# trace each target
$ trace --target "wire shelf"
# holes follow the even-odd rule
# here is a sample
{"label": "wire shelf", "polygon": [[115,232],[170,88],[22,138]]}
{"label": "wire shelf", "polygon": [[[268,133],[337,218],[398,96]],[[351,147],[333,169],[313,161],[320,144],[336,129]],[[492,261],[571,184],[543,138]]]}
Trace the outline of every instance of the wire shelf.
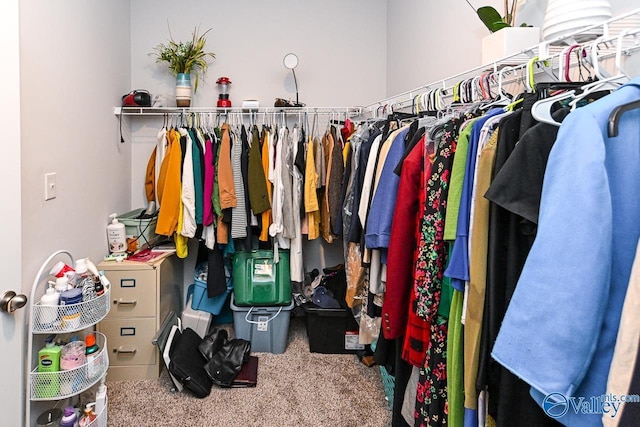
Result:
{"label": "wire shelf", "polygon": [[93,360],[73,369],[55,372],[38,372],[37,366],[30,374],[30,386],[31,394],[30,399],[34,401],[41,400],[58,400],[74,396],[88,389],[100,381],[107,371],[109,364],[106,335],[98,332],[94,332],[97,344],[100,348],[98,355]]}
{"label": "wire shelf", "polygon": [[72,332],[84,329],[97,323],[106,317],[110,309],[110,286],[106,286],[103,294],[92,299],[75,304],[51,306],[38,303],[33,304],[32,309],[32,332],[36,334],[44,334]]}

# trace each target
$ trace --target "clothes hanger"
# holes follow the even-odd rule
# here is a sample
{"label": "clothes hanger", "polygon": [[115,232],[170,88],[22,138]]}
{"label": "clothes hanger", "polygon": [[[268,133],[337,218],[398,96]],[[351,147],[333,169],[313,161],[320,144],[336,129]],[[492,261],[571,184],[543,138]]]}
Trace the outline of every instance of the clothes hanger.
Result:
{"label": "clothes hanger", "polygon": [[624,71],[621,66],[622,46],[622,39],[629,33],[625,34],[623,31],[619,36],[616,48],[616,68],[618,68],[618,72],[616,75],[608,77],[604,77],[600,71],[598,54],[597,53],[597,46],[600,41],[601,43],[602,36],[596,39],[591,47],[591,62],[593,66],[594,72],[599,79],[583,86],[581,94],[575,97],[576,98],[569,103],[572,110],[576,109],[579,102],[595,92],[607,90],[615,90],[623,83],[619,80],[629,81],[629,77]]}
{"label": "clothes hanger", "polygon": [[[640,100],[636,100],[616,107],[611,111],[608,121],[608,137],[617,137],[619,133],[619,121],[624,113],[640,108]],[[619,73],[629,78],[628,74],[624,70],[622,66],[622,54],[624,38],[628,36],[636,36],[640,31],[636,30],[623,30],[618,36],[617,40],[615,65]]]}
{"label": "clothes hanger", "polygon": [[557,102],[565,99],[574,98],[576,94],[576,90],[568,90],[557,95],[541,99],[534,103],[531,109],[531,113],[534,119],[542,123],[550,124],[556,126],[560,126],[561,123],[553,119],[552,114],[552,106]]}
{"label": "clothes hanger", "polygon": [[558,73],[560,81],[569,82],[571,81],[569,73],[570,69],[570,58],[571,52],[580,45],[575,44],[567,47],[563,49],[559,57],[559,66]]}

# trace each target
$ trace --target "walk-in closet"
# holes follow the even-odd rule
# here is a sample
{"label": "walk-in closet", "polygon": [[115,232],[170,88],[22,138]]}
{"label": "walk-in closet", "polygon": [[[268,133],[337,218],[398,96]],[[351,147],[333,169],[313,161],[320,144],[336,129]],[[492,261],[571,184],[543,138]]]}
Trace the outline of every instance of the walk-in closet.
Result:
{"label": "walk-in closet", "polygon": [[5,0],[0,7],[5,89],[0,101],[6,120],[1,217],[5,225],[0,300],[3,426],[264,426],[475,427],[636,426],[640,417],[640,254],[640,139],[640,1],[615,0],[439,1],[432,0],[260,1],[78,0]]}

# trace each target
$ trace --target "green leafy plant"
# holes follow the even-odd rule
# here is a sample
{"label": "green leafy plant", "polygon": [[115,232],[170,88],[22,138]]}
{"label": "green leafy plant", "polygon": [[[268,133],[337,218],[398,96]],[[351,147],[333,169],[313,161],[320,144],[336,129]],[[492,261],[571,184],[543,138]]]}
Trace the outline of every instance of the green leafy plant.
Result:
{"label": "green leafy plant", "polygon": [[[504,28],[514,26],[517,10],[518,0],[504,0],[504,14],[502,15],[494,8],[490,6],[485,6],[481,7],[476,10],[470,2],[467,0],[466,1],[476,12],[478,16],[484,24],[492,33]],[[521,26],[527,26],[525,23]]]}
{"label": "green leafy plant", "polygon": [[170,39],[166,44],[162,43],[154,47],[154,52],[149,54],[156,56],[156,63],[167,63],[170,70],[175,77],[179,73],[193,74],[195,78],[194,87],[194,94],[197,90],[200,76],[205,74],[209,65],[207,61],[208,57],[215,58],[214,52],[205,52],[206,36],[211,29],[205,31],[202,35],[198,35],[198,28],[195,28],[192,34],[192,39],[185,42],[175,42],[170,32]]}

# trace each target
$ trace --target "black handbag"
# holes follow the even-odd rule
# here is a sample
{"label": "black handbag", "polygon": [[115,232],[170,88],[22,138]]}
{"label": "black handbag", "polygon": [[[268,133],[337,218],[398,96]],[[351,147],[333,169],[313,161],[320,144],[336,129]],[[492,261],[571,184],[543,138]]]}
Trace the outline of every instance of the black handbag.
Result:
{"label": "black handbag", "polygon": [[249,360],[251,349],[251,341],[240,339],[232,339],[223,345],[218,351],[214,353],[209,361],[205,364],[204,368],[207,374],[213,383],[220,387],[232,387],[234,381],[240,372],[242,368]]}
{"label": "black handbag", "polygon": [[181,333],[177,332],[173,342],[170,355],[171,359],[169,366],[169,372],[187,389],[197,397],[202,398],[207,397],[210,393],[212,386],[212,382],[204,368],[205,362],[198,348],[202,340],[198,334],[190,328],[186,328]]}

